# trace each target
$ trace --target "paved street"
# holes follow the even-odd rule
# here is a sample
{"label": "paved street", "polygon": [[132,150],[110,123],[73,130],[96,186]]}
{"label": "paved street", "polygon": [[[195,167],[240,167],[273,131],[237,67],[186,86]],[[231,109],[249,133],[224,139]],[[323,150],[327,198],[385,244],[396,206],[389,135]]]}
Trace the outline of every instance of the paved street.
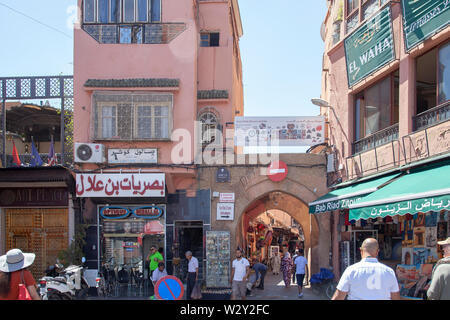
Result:
{"label": "paved street", "polygon": [[303,288],[303,298],[298,298],[298,290],[296,284],[291,284],[291,288],[286,288],[281,274],[279,275],[274,275],[269,272],[265,278],[265,290],[253,289],[252,291],[252,295],[246,298],[249,300],[327,300],[326,296],[318,296],[313,294],[309,286]]}

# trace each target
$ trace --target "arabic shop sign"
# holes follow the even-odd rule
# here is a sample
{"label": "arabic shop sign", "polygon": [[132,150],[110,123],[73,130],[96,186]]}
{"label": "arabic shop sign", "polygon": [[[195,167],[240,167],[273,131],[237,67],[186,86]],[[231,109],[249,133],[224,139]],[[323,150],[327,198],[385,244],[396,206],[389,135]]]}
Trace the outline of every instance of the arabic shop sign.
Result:
{"label": "arabic shop sign", "polygon": [[361,200],[363,198],[359,196],[358,197],[342,199],[332,201],[324,202],[319,204],[311,205],[309,208],[309,213],[314,214],[337,210],[342,209],[346,209],[351,205]]}
{"label": "arabic shop sign", "polygon": [[433,211],[438,212],[442,210],[450,210],[450,195],[445,195],[429,198],[424,198],[398,202],[385,205],[372,206],[352,209],[350,209],[349,218],[351,220],[365,219],[398,215],[413,214],[420,212],[426,212]]}
{"label": "arabic shop sign", "polygon": [[402,0],[403,20],[403,26],[405,37],[405,45],[407,51],[429,38],[437,32],[450,24],[450,0]]}
{"label": "arabic shop sign", "polygon": [[114,164],[131,163],[157,163],[157,149],[108,149],[108,163]]}
{"label": "arabic shop sign", "polygon": [[120,219],[127,218],[131,213],[135,218],[152,219],[157,219],[161,217],[164,213],[165,205],[150,205],[152,206],[147,206],[132,208],[117,206],[106,206],[100,209],[100,214],[103,218],[108,219]]}
{"label": "arabic shop sign", "polygon": [[348,86],[351,87],[355,84],[383,66],[395,59],[395,53],[392,28],[390,7],[388,6],[371,19],[367,21],[348,37],[346,38],[344,43],[347,69]]}
{"label": "arabic shop sign", "polygon": [[149,174],[76,174],[76,192],[78,197],[165,197],[165,175],[162,173],[151,173]]}

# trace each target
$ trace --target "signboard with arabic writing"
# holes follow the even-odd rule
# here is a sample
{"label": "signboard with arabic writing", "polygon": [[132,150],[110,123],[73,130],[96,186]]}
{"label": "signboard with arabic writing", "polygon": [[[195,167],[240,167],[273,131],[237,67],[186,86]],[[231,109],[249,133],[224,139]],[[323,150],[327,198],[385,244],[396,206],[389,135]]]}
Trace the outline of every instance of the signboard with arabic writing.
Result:
{"label": "signboard with arabic writing", "polygon": [[150,173],[148,174],[76,174],[76,192],[78,197],[165,197],[165,175],[162,173]]}
{"label": "signboard with arabic writing", "polygon": [[405,43],[407,52],[450,24],[450,0],[402,0],[403,20],[403,26],[405,37]]}
{"label": "signboard with arabic writing", "polygon": [[108,149],[108,163],[114,164],[117,163],[157,163],[157,149]]}
{"label": "signboard with arabic writing", "polygon": [[319,144],[324,142],[324,136],[325,118],[322,116],[314,117],[235,117],[235,135],[236,139],[235,144],[239,146],[255,147],[262,146],[309,146]]}
{"label": "signboard with arabic writing", "polygon": [[391,14],[390,7],[388,6],[363,24],[349,36],[344,41],[347,70],[348,86],[351,87],[378,69],[395,59],[395,52],[391,20]]}
{"label": "signboard with arabic writing", "polygon": [[439,196],[429,198],[423,198],[397,202],[389,204],[378,205],[352,209],[350,204],[349,220],[365,219],[398,215],[413,214],[420,212],[426,212],[433,211],[438,212],[442,210],[450,210],[450,194]]}

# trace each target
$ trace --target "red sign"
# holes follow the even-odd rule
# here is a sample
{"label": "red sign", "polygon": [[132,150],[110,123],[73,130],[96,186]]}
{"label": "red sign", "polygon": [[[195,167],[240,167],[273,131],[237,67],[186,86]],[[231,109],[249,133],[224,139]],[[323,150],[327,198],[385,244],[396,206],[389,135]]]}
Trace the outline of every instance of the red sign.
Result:
{"label": "red sign", "polygon": [[288,168],[286,163],[280,160],[281,161],[272,161],[267,170],[267,174],[270,180],[274,181],[275,182],[279,182],[285,179],[288,173]]}

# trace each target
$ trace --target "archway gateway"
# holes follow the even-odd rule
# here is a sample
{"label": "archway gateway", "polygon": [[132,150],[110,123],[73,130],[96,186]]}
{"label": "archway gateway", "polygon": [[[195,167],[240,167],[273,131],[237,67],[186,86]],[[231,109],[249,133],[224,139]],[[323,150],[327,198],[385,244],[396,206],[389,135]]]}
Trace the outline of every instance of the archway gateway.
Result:
{"label": "archway gateway", "polygon": [[[305,255],[309,255],[310,263],[310,274],[318,272],[320,267],[329,267],[331,242],[330,223],[330,214],[309,215],[308,203],[313,201],[328,191],[326,184],[326,159],[324,155],[308,154],[281,154],[280,158],[288,167],[288,173],[282,181],[273,181],[267,176],[268,164],[247,164],[238,165],[198,166],[198,189],[211,189],[211,231],[230,231],[230,246],[231,260],[234,260],[235,248],[244,246],[244,221],[253,215],[258,215],[266,210],[278,209],[288,213],[301,224],[305,234]],[[233,193],[233,217],[223,221],[218,214],[217,208],[220,203],[220,196],[224,193]],[[223,168],[229,171],[229,181],[221,182],[216,179],[217,172]],[[283,197],[278,201],[270,200],[268,195],[278,193]]]}

